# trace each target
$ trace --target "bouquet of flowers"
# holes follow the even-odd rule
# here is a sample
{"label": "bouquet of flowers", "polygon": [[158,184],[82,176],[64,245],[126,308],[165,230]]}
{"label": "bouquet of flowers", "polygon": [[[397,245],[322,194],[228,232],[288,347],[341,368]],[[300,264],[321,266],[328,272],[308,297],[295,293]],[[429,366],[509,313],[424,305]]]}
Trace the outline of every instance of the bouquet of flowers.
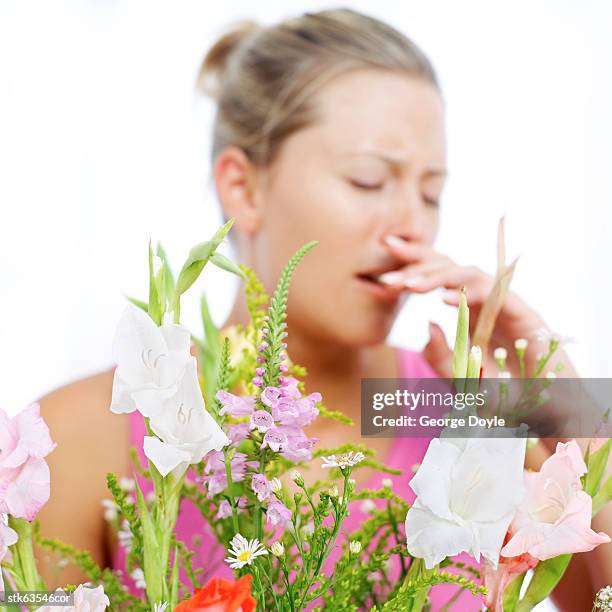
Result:
{"label": "bouquet of flowers", "polygon": [[[232,226],[231,220],[206,241],[193,248],[175,280],[163,249],[149,247],[149,301],[131,300],[119,323],[113,348],[116,364],[111,411],[118,413],[139,412],[146,423],[143,466],[133,448],[134,467],[141,481],[126,483],[110,472],[106,480],[113,499],[106,503],[106,513],[127,552],[126,569],[141,589],[142,597],[129,590],[123,572],[98,566],[87,552],[41,536],[35,518],[49,497],[50,475],[45,459],[55,446],[35,404],[10,419],[0,409],[0,548],[1,574],[5,593],[45,591],[33,554],[33,542],[81,568],[89,581],[82,585],[66,585],[55,594],[72,596],[66,609],[83,611],[250,610],[427,610],[430,588],[446,582],[479,595],[487,609],[525,612],[544,599],[559,581],[573,553],[590,550],[610,538],[590,530],[591,518],[612,496],[612,479],[603,479],[611,441],[583,457],[575,441],[560,444],[538,473],[524,473],[526,438],[434,438],[410,484],[417,498],[411,506],[394,492],[389,480],[381,488],[356,490],[353,471],[366,466],[397,474],[377,461],[365,445],[345,444],[323,449],[303,431],[316,417],[351,422],[342,413],[326,408],[320,393],[304,391],[304,368],[290,362],[286,352],[286,305],[292,273],[316,243],[305,244],[287,264],[270,299],[253,272],[216,251]],[[195,337],[180,323],[181,299],[209,262],[245,280],[250,324],[223,335],[214,326],[203,300],[204,338]],[[234,571],[234,581],[216,577],[203,581],[204,568],[193,564],[193,550],[176,535],[178,512],[185,498],[194,503],[227,553],[226,563]],[[453,375],[461,385],[479,384],[482,352],[468,341],[469,312],[463,295],[459,306]],[[370,506],[369,518],[348,534],[342,526],[355,500]],[[300,468],[317,461],[329,470],[329,478],[306,487]],[[540,373],[560,342],[551,336],[548,354],[541,359]],[[476,560],[474,567],[451,558],[464,551]],[[58,609],[31,601],[23,601],[28,609]],[[534,570],[527,589],[521,589],[527,570]],[[152,495],[143,493],[142,481],[150,482]],[[525,344],[519,340],[515,349],[520,360]],[[327,562],[337,555],[331,571]],[[506,356],[496,353],[501,365]]]}

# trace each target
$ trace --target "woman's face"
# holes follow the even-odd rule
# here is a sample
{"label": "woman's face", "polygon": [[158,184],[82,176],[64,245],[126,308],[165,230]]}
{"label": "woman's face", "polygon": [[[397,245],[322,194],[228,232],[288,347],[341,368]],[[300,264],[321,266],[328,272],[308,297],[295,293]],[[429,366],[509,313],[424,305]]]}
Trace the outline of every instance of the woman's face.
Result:
{"label": "woman's face", "polygon": [[312,124],[291,135],[282,145],[261,189],[261,218],[249,246],[251,263],[268,288],[274,287],[282,268],[299,247],[312,240],[320,242],[302,261],[293,278],[288,306],[288,328],[320,342],[355,346],[375,344],[385,340],[405,295],[372,280],[370,276],[401,267],[401,263],[390,254],[384,238],[393,235],[414,242],[432,244],[438,227],[438,205],[445,177],[445,137],[442,100],[434,87],[423,80],[380,70],[360,70],[348,73],[333,80],[321,90],[313,101],[316,117]]}

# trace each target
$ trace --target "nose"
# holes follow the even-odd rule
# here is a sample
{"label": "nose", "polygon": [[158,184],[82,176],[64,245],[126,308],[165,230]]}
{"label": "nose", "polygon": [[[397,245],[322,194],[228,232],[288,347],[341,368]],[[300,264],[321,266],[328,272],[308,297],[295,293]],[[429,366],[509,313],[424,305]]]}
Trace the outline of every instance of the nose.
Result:
{"label": "nose", "polygon": [[424,242],[426,235],[426,213],[425,206],[420,195],[416,189],[410,189],[398,194],[393,206],[393,214],[388,227],[388,232],[401,238],[407,241],[420,242]]}

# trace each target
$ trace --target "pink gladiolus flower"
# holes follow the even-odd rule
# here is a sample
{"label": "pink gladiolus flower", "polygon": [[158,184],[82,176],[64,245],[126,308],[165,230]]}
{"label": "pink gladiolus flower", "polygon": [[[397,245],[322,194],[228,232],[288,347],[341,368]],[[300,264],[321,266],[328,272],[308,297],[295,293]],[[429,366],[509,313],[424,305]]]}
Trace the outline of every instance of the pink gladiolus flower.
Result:
{"label": "pink gladiolus flower", "polygon": [[[490,562],[486,562],[484,570],[484,584],[488,592],[486,598],[487,609],[497,612],[503,612],[503,595],[507,586],[512,580],[516,576],[536,567],[539,561],[528,553],[514,557],[508,558],[501,555],[496,569]],[[504,544],[508,542],[511,536],[509,531],[505,536]]]}
{"label": "pink gladiolus flower", "polygon": [[292,512],[281,502],[275,499],[268,504],[266,511],[266,521],[274,525],[280,524],[284,527],[292,520]]}
{"label": "pink gladiolus flower", "polygon": [[578,445],[574,440],[567,443],[558,443],[555,454],[547,459],[538,473],[525,473],[525,481],[527,492],[525,501],[519,508],[510,526],[510,531],[513,535],[509,542],[501,549],[501,554],[507,557],[513,557],[528,553],[537,559],[544,560],[564,554],[590,551],[599,545],[610,541],[609,536],[604,533],[597,533],[591,530],[592,499],[582,488],[580,478],[587,470]]}
{"label": "pink gladiolus flower", "polygon": [[19,518],[24,518],[29,521],[33,520],[49,497],[50,491],[49,467],[44,459],[56,446],[51,439],[48,428],[41,417],[38,404],[33,404],[11,419],[0,408],[0,512],[7,513]]}
{"label": "pink gladiolus flower", "polygon": [[222,406],[220,413],[222,415],[228,414],[233,417],[248,416],[252,414],[255,408],[255,396],[238,396],[223,390],[221,390],[216,393],[216,398],[221,402]]}

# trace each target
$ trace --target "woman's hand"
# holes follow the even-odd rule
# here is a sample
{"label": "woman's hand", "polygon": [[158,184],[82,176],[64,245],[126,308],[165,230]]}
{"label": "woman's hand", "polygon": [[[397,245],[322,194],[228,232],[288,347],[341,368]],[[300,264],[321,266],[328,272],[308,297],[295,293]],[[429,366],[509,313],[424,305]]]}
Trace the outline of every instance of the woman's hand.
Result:
{"label": "woman's hand", "polygon": [[[379,279],[388,284],[405,288],[413,293],[427,293],[438,288],[448,289],[443,299],[446,304],[458,306],[461,287],[465,287],[470,314],[470,331],[472,335],[481,309],[495,282],[495,278],[474,266],[462,266],[427,245],[405,241],[394,236],[389,236],[386,241],[393,255],[407,264],[403,269],[382,275]],[[497,318],[489,347],[489,352],[485,359],[485,376],[497,376],[498,369],[493,358],[493,349],[504,346],[508,352],[508,369],[514,377],[519,375],[518,361],[514,356],[514,341],[520,338],[529,340],[525,356],[528,374],[534,366],[539,355],[548,352],[548,341],[538,337],[538,332],[547,327],[542,318],[514,293],[508,292]],[[434,368],[443,376],[451,376],[452,353],[438,324],[430,323],[430,341],[423,352]],[[564,374],[574,370],[565,356],[563,362],[567,365]],[[549,363],[553,366],[560,360],[558,355]]]}

